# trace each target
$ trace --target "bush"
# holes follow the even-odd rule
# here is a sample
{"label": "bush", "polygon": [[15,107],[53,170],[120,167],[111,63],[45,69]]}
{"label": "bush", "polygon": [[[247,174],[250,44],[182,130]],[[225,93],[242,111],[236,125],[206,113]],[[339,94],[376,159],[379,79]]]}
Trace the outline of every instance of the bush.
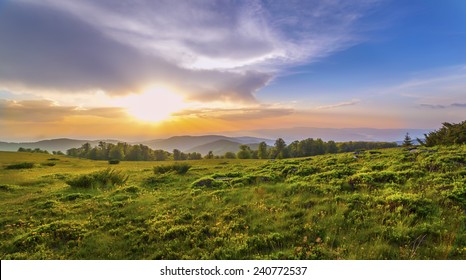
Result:
{"label": "bush", "polygon": [[125,184],[128,178],[128,176],[119,171],[116,171],[112,169],[108,168],[108,169],[88,174],[81,175],[65,182],[72,187],[79,188],[87,188],[110,187],[119,186]]}
{"label": "bush", "polygon": [[120,162],[120,160],[115,159],[112,159],[108,160],[108,163],[111,164],[119,164]]}
{"label": "bush", "polygon": [[191,167],[192,166],[186,163],[174,163],[176,164],[168,165],[163,165],[154,167],[154,173],[157,174],[162,174],[173,171],[180,175],[186,174]]}
{"label": "bush", "polygon": [[201,178],[192,183],[192,187],[211,188],[221,188],[225,186],[225,185],[223,181],[215,180],[214,178],[210,177],[205,177]]}
{"label": "bush", "polygon": [[6,169],[29,169],[34,167],[34,163],[28,162],[25,162],[21,163],[8,165],[4,168]]}

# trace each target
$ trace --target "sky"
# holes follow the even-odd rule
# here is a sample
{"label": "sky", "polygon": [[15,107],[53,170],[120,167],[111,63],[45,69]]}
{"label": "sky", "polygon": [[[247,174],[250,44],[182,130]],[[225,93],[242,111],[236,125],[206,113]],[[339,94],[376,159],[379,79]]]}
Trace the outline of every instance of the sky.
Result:
{"label": "sky", "polygon": [[63,137],[86,139],[109,139],[136,140],[160,138],[176,135],[229,134],[264,129],[299,127],[342,128],[410,128],[437,129],[444,122],[459,122],[466,119],[466,1],[460,0],[357,0],[308,0],[230,1],[188,0],[184,1],[140,0],[88,0],[72,1],[50,0],[0,0],[0,141],[24,141]]}

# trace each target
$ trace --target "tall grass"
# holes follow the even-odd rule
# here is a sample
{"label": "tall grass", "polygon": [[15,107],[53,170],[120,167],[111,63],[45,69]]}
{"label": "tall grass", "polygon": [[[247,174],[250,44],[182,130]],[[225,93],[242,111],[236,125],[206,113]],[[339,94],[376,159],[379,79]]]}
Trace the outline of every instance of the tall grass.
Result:
{"label": "tall grass", "polygon": [[128,175],[126,175],[122,172],[113,170],[113,169],[108,168],[101,171],[94,172],[89,174],[80,175],[72,179],[66,181],[67,184],[74,188],[84,188],[88,189],[90,188],[111,187],[124,185],[128,179]]}

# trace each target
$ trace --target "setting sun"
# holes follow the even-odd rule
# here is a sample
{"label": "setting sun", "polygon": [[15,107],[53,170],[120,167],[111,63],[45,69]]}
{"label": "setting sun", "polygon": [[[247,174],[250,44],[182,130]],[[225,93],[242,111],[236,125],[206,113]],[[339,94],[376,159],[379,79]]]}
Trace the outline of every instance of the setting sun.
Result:
{"label": "setting sun", "polygon": [[120,98],[116,98],[114,104],[126,108],[128,113],[135,118],[142,121],[151,122],[159,122],[168,119],[172,113],[179,111],[187,107],[187,105],[184,101],[182,96],[165,87],[159,86],[151,86],[141,94],[137,95],[131,95]]}

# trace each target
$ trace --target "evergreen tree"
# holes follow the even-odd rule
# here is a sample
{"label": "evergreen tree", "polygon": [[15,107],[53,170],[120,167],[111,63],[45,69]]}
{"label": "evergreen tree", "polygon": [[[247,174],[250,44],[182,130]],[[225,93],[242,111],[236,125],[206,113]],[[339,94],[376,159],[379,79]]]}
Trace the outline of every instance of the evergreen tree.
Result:
{"label": "evergreen tree", "polygon": [[402,146],[405,147],[409,147],[413,146],[413,143],[411,137],[410,138],[409,133],[406,133]]}
{"label": "evergreen tree", "polygon": [[428,133],[430,134],[425,134],[425,145],[428,146],[442,145],[465,144],[466,142],[466,120],[457,124],[453,124],[445,122],[442,127],[438,130]]}

